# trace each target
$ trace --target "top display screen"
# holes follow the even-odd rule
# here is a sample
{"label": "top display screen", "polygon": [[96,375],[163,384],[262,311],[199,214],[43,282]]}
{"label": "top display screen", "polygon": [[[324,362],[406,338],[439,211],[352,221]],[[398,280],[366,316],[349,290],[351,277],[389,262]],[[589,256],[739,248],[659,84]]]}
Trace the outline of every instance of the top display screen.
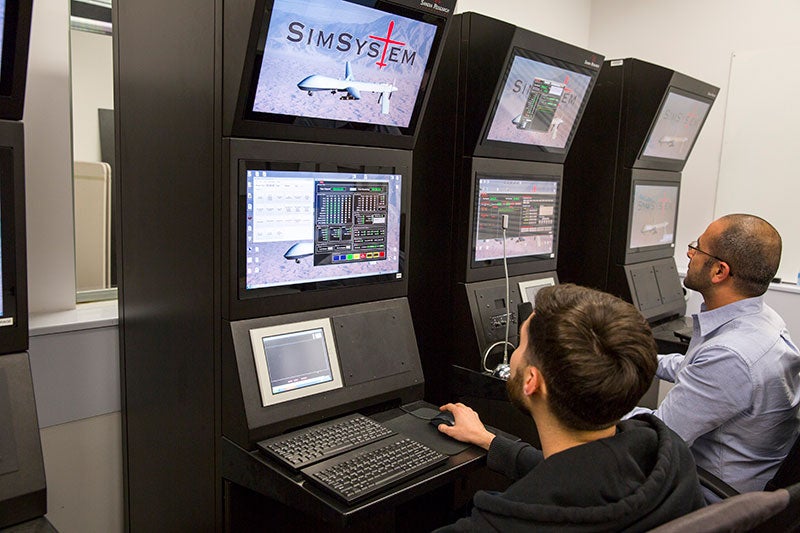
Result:
{"label": "top display screen", "polygon": [[671,88],[665,99],[645,144],[642,156],[682,161],[686,160],[697,138],[701,128],[711,107],[711,103],[679,93]]}
{"label": "top display screen", "polygon": [[[342,127],[347,124],[364,124],[384,127],[387,133],[392,133],[392,128],[408,128],[421,106],[421,89],[433,61],[432,52],[438,29],[436,25],[395,13],[342,0],[275,0],[269,15],[265,17],[256,53],[254,77],[246,110],[248,118],[284,122],[288,119],[294,124],[315,126]],[[393,6],[391,10],[414,16],[412,11]],[[316,118],[334,122],[321,125]]]}
{"label": "top display screen", "polygon": [[528,56],[522,50],[516,49],[496,103],[485,138],[489,141],[496,141],[541,147],[550,151],[563,153],[571,140],[584,107],[593,76],[578,71],[564,63],[558,66]]}

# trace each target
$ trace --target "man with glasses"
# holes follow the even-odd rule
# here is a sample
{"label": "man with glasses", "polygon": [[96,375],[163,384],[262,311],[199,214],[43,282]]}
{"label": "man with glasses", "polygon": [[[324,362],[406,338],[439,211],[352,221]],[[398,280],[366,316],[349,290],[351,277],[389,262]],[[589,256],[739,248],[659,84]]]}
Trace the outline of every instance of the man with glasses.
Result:
{"label": "man with glasses", "polygon": [[[659,355],[657,377],[675,384],[654,414],[687,441],[699,465],[741,492],[762,490],[788,452],[800,430],[800,351],[792,341],[781,317],[764,302],[764,294],[778,269],[782,245],[780,236],[773,226],[759,217],[743,214],[726,215],[711,223],[703,234],[688,246],[689,263],[684,285],[700,293],[704,300],[700,313],[693,316],[693,335],[686,354]],[[630,414],[650,411],[639,407]],[[717,499],[708,492],[707,500]]]}

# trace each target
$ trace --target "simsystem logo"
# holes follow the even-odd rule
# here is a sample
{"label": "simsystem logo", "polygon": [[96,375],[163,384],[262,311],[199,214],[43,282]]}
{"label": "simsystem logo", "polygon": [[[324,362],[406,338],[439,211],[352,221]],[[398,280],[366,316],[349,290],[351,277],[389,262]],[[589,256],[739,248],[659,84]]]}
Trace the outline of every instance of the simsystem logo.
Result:
{"label": "simsystem logo", "polygon": [[380,70],[391,63],[414,65],[417,55],[416,51],[407,49],[407,42],[391,39],[395,28],[395,21],[390,19],[384,35],[377,35],[371,34],[362,39],[347,31],[331,31],[310,27],[302,22],[296,21],[291,22],[287,29],[288,33],[286,37],[288,41],[345,53],[353,51],[359,56],[365,54],[369,57],[376,58],[380,57],[376,64]]}

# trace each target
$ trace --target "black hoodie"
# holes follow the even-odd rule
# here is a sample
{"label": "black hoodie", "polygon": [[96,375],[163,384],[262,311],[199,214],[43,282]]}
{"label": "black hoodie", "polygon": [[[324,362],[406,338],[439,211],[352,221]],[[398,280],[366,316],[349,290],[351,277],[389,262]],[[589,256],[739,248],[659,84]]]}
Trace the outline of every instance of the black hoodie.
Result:
{"label": "black hoodie", "polygon": [[704,500],[698,482],[694,460],[684,441],[657,418],[648,414],[618,423],[616,435],[564,450],[544,460],[542,452],[525,443],[511,441],[499,436],[493,439],[487,458],[488,466],[516,481],[503,493],[480,491],[476,493],[471,516],[439,530],[443,532],[470,531],[500,531],[504,533],[518,531],[556,532],[623,531],[628,532],[645,531],[704,506]]}

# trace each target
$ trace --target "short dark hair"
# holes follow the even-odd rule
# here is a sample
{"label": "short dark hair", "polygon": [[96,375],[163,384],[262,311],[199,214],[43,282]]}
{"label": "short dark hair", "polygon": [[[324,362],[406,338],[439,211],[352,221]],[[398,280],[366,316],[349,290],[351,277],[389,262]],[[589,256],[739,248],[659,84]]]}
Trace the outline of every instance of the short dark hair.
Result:
{"label": "short dark hair", "polygon": [[713,253],[728,262],[732,273],[733,286],[744,296],[749,297],[760,296],[766,292],[779,267],[782,250],[782,240],[776,229],[764,219],[750,214],[732,214],[719,218],[726,225],[715,241],[708,244]]}
{"label": "short dark hair", "polygon": [[527,363],[537,367],[545,379],[551,412],[566,427],[576,430],[596,430],[610,427],[635,406],[651,384],[657,367],[657,348],[649,325],[639,312],[629,303],[607,293],[571,284],[563,284],[539,290],[535,302],[535,312],[528,326],[528,344],[525,357]]}

